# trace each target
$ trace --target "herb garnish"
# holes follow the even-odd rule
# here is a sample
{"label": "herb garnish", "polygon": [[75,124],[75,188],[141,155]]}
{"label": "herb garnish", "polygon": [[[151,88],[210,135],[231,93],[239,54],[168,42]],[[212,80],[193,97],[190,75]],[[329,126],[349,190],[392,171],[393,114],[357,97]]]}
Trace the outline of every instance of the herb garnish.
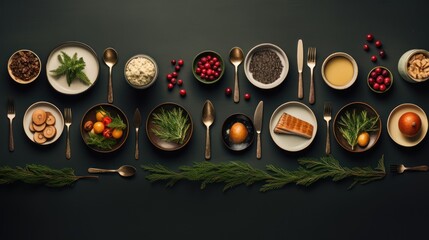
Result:
{"label": "herb garnish", "polygon": [[69,168],[55,169],[42,165],[30,164],[25,167],[19,167],[13,168],[8,166],[4,166],[0,167],[0,184],[10,184],[19,181],[29,184],[43,184],[49,187],[62,187],[70,185],[76,181],[83,178],[99,178],[96,176],[76,176],[73,169]]}
{"label": "herb garnish", "polygon": [[87,145],[90,145],[95,146],[102,149],[112,149],[113,145],[117,144],[116,143],[116,140],[112,138],[106,138],[102,135],[101,134],[97,134],[90,132],[89,131],[87,141]]}
{"label": "herb garnish", "polygon": [[165,141],[172,142],[180,144],[183,144],[187,132],[190,127],[190,123],[188,123],[188,116],[184,114],[183,109],[179,108],[174,108],[170,110],[166,110],[162,107],[158,113],[152,113],[153,118],[152,123],[156,126],[150,130],[156,135],[156,136]]}
{"label": "herb garnish", "polygon": [[66,79],[69,86],[70,86],[73,80],[77,78],[87,85],[91,85],[91,83],[89,79],[85,73],[83,71],[86,65],[82,57],[81,56],[78,60],[77,53],[76,53],[71,57],[65,53],[65,52],[61,51],[62,55],[58,55],[58,59],[61,64],[57,69],[49,71],[53,72],[55,77],[59,77],[63,75],[66,75]]}
{"label": "herb garnish", "polygon": [[265,171],[254,168],[247,163],[234,161],[221,163],[214,163],[209,161],[197,162],[190,166],[181,166],[178,171],[174,171],[167,168],[160,164],[152,165],[143,165],[142,168],[150,173],[146,177],[150,182],[167,181],[167,186],[171,187],[180,180],[184,180],[201,182],[201,190],[211,183],[224,183],[224,191],[242,184],[249,186],[257,182],[265,182],[259,190],[263,192],[281,188],[288,184],[293,183],[299,185],[308,186],[322,179],[330,178],[336,182],[350,177],[353,181],[349,188],[350,189],[357,184],[366,184],[384,178],[386,174],[384,162],[384,156],[379,160],[376,168],[366,167],[356,167],[350,168],[341,166],[337,160],[332,156],[326,156],[319,159],[307,158],[302,158],[297,161],[300,165],[297,170],[291,171],[273,166],[268,164]]}
{"label": "herb garnish", "polygon": [[363,132],[372,132],[378,130],[377,125],[379,118],[379,116],[369,117],[366,110],[361,111],[360,114],[357,114],[355,108],[351,114],[348,110],[345,114],[340,117],[340,121],[338,122],[341,127],[339,129],[342,135],[350,146],[353,151],[357,143],[358,136]]}

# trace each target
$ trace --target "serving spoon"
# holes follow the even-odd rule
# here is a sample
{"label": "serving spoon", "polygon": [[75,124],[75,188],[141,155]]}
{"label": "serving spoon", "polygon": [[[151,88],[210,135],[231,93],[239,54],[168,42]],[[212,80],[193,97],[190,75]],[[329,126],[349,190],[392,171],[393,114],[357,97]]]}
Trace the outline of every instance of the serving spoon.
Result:
{"label": "serving spoon", "polygon": [[205,159],[208,160],[211,158],[211,149],[210,144],[211,146],[210,137],[210,126],[213,124],[215,117],[214,107],[210,100],[206,100],[206,101],[203,107],[202,117],[202,121],[203,123],[206,127],[206,136],[205,155]]}
{"label": "serving spoon", "polygon": [[238,103],[239,101],[239,94],[240,96],[239,90],[238,71],[238,67],[242,62],[244,58],[244,55],[242,49],[238,47],[233,47],[230,52],[230,62],[234,65],[235,69],[234,76],[234,93],[233,98],[235,103]]}
{"label": "serving spoon", "polygon": [[118,57],[117,53],[115,49],[109,47],[105,49],[103,55],[103,59],[105,63],[109,68],[109,72],[108,89],[108,101],[109,103],[113,103],[113,93],[112,74],[112,69],[115,64],[116,64]]}
{"label": "serving spoon", "polygon": [[130,177],[136,174],[136,168],[130,165],[124,165],[116,169],[108,169],[92,168],[88,168],[88,172],[91,173],[118,173],[120,176],[125,177]]}

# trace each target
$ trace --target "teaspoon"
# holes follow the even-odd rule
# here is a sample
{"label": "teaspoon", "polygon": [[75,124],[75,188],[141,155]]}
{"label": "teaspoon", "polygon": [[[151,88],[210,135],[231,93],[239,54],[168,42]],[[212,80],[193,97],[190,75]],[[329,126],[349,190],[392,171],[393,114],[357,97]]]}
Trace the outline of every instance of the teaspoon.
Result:
{"label": "teaspoon", "polygon": [[234,97],[234,102],[237,103],[239,102],[239,94],[240,96],[239,90],[238,71],[238,67],[242,62],[244,58],[244,55],[242,49],[238,47],[233,47],[230,52],[230,62],[234,65],[235,69],[234,76],[234,94],[233,99]]}
{"label": "teaspoon", "polygon": [[213,123],[215,118],[215,114],[213,105],[210,100],[206,100],[206,101],[203,107],[202,117],[202,121],[203,123],[206,127],[206,136],[205,155],[205,159],[208,160],[211,158],[210,135],[210,127]]}
{"label": "teaspoon", "polygon": [[109,72],[108,89],[108,101],[109,103],[113,103],[113,95],[112,76],[112,69],[115,64],[116,64],[118,57],[117,53],[115,49],[109,47],[105,49],[103,55],[103,59],[105,63],[109,68]]}
{"label": "teaspoon", "polygon": [[130,165],[124,165],[119,168],[115,170],[113,169],[108,169],[92,168],[88,168],[88,172],[91,173],[113,173],[115,172],[119,174],[120,176],[125,177],[129,177],[133,176],[136,172],[136,168]]}

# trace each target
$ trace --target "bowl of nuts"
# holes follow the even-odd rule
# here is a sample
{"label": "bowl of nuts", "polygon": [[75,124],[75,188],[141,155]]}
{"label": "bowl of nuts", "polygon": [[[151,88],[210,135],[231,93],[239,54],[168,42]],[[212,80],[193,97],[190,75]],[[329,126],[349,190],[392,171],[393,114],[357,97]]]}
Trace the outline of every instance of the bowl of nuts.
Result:
{"label": "bowl of nuts", "polygon": [[206,84],[212,84],[220,80],[224,72],[225,67],[224,62],[220,54],[214,51],[209,50],[205,50],[196,55],[193,61],[192,70],[195,78],[199,81]]}
{"label": "bowl of nuts", "polygon": [[155,81],[157,77],[158,73],[158,68],[156,63],[154,59],[146,55],[142,54],[139,54],[132,57],[126,62],[124,72],[125,78],[130,85],[131,86],[138,89],[144,89],[150,87]]}
{"label": "bowl of nuts", "polygon": [[423,49],[413,49],[404,53],[400,58],[398,64],[398,70],[402,78],[407,81],[414,83],[423,82],[429,79],[429,52]]}
{"label": "bowl of nuts", "polygon": [[372,69],[369,73],[367,79],[367,83],[369,88],[373,91],[377,93],[383,93],[388,91],[391,87],[393,83],[393,76],[389,69],[385,67],[381,66],[377,66]]}
{"label": "bowl of nuts", "polygon": [[8,61],[8,71],[11,78],[16,82],[22,84],[27,84],[32,82],[37,79],[41,71],[41,60],[33,51],[25,49],[21,49],[23,50],[19,50],[12,54]]}

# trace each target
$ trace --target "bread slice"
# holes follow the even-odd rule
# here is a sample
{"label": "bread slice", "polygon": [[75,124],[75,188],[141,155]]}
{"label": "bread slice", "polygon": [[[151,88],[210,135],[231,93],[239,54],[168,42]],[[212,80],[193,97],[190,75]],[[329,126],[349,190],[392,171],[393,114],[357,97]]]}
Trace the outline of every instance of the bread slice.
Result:
{"label": "bread slice", "polygon": [[296,117],[285,112],[281,115],[281,116],[274,130],[275,133],[284,134],[290,134],[299,136],[304,137],[309,139],[312,137],[313,133],[314,126],[311,124],[303,120]]}

